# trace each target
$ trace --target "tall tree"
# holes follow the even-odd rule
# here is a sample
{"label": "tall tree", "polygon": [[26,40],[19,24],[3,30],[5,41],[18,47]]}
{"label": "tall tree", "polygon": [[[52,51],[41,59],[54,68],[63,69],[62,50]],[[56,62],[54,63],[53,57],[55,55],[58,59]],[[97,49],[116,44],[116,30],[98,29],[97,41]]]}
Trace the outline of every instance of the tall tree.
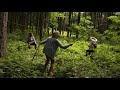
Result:
{"label": "tall tree", "polygon": [[2,57],[6,55],[6,47],[7,33],[7,26],[8,16],[8,12],[0,12],[0,57]]}
{"label": "tall tree", "polygon": [[98,27],[99,32],[103,33],[104,31],[108,29],[109,24],[111,24],[111,21],[107,19],[109,16],[113,15],[113,13],[109,12],[101,12],[100,19],[100,23]]}
{"label": "tall tree", "polygon": [[91,20],[93,23],[95,29],[96,27],[96,12],[90,12]]}
{"label": "tall tree", "polygon": [[40,40],[41,40],[43,36],[44,24],[45,12],[40,12],[40,20],[39,24],[40,26],[39,30],[40,34]]}
{"label": "tall tree", "polygon": [[50,14],[49,12],[45,12],[45,16],[44,23],[44,28],[46,32],[48,29],[49,20]]}
{"label": "tall tree", "polygon": [[60,33],[61,35],[62,25],[62,17],[58,17],[58,30]]}
{"label": "tall tree", "polygon": [[[80,20],[81,12],[78,12],[77,24],[78,26],[80,22]],[[76,38],[78,38],[79,33],[77,29],[76,34]]]}
{"label": "tall tree", "polygon": [[[72,12],[69,12],[69,22],[68,27],[70,27],[71,23],[71,18]],[[67,33],[67,37],[69,37],[70,30],[68,28]]]}

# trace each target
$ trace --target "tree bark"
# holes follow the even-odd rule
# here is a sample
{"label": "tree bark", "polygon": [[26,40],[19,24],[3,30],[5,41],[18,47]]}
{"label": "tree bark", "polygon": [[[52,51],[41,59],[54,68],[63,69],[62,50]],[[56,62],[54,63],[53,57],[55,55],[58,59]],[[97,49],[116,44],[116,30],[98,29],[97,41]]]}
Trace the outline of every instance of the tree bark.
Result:
{"label": "tree bark", "polygon": [[[71,18],[72,12],[69,12],[69,22],[68,27],[70,27],[71,23]],[[67,37],[69,37],[69,32],[70,34],[69,28],[67,32]]]}
{"label": "tree bark", "polygon": [[[81,13],[80,11],[78,14],[77,23],[78,26],[80,22],[80,17]],[[76,38],[78,38],[79,33],[77,29],[76,34]]]}
{"label": "tree bark", "polygon": [[40,32],[39,30],[40,34],[40,40],[42,40],[43,36],[44,24],[44,12],[40,12],[40,24],[39,22],[40,28]]}
{"label": "tree bark", "polygon": [[7,33],[7,26],[8,16],[8,12],[0,12],[0,57],[2,57],[6,56],[6,47]]}

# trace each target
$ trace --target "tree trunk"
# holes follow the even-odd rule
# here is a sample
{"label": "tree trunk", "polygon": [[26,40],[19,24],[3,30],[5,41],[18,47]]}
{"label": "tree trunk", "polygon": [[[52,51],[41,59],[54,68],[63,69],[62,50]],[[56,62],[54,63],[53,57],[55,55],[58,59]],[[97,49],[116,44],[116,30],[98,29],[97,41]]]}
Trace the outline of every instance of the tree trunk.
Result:
{"label": "tree trunk", "polygon": [[[74,12],[71,13],[71,16],[70,27],[74,22],[73,18]],[[70,38],[72,35],[72,29],[70,32]]]}
{"label": "tree trunk", "polygon": [[[69,12],[69,23],[68,27],[70,27],[71,21],[71,16],[72,12]],[[69,28],[67,32],[67,37],[69,37],[69,32],[70,34]]]}
{"label": "tree trunk", "polygon": [[29,30],[28,29],[28,21],[27,17],[28,19],[27,14],[26,12],[24,18],[25,16],[25,31]]}
{"label": "tree trunk", "polygon": [[49,27],[47,31],[48,35],[49,37]]}
{"label": "tree trunk", "polygon": [[62,17],[58,17],[58,30],[60,33],[61,35],[62,25]]}
{"label": "tree trunk", "polygon": [[38,13],[40,12],[36,13],[36,22],[37,20],[36,25],[36,35],[40,34],[39,33],[39,29],[40,25],[39,27],[40,19],[39,21],[40,17],[40,13]]}
{"label": "tree trunk", "polygon": [[108,23],[107,19],[108,15],[108,12],[101,12],[101,22],[99,23],[101,23],[99,27],[99,32],[102,33],[104,32],[104,30],[108,29]]}
{"label": "tree trunk", "polygon": [[[80,22],[80,17],[81,13],[79,11],[78,15],[77,24],[78,26]],[[79,33],[77,29],[76,34],[76,38],[78,38]]]}
{"label": "tree trunk", "polygon": [[96,22],[95,18],[96,20],[95,16],[96,18],[95,14],[96,15],[95,13],[97,12],[90,12],[91,20],[93,23],[95,29],[96,25],[95,27],[95,20]]}
{"label": "tree trunk", "polygon": [[31,25],[31,29],[33,33],[34,26],[33,22],[34,24],[34,13],[32,13],[31,20],[32,24]]}
{"label": "tree trunk", "polygon": [[100,24],[101,12],[98,12],[98,27],[97,28],[99,29]]}
{"label": "tree trunk", "polygon": [[54,31],[54,30],[53,26],[52,29],[52,35]]}
{"label": "tree trunk", "polygon": [[2,57],[6,56],[6,47],[7,33],[7,26],[8,16],[8,12],[0,12],[0,57]]}
{"label": "tree trunk", "polygon": [[[107,25],[108,23],[107,28],[108,30],[108,26],[113,23],[112,22],[111,20],[107,20]],[[113,12],[108,12],[108,16],[113,16]]]}
{"label": "tree trunk", "polygon": [[31,32],[32,26],[32,19],[31,21],[32,17],[32,13],[30,11],[29,16],[30,14],[29,19],[30,23],[29,21],[29,28]]}
{"label": "tree trunk", "polygon": [[62,26],[63,30],[62,34],[64,34],[64,31],[66,31],[66,21],[67,13],[65,11],[65,18],[63,20],[63,26],[62,24],[63,28]]}
{"label": "tree trunk", "polygon": [[65,18],[63,19],[62,30],[62,34],[64,34],[65,28]]}
{"label": "tree trunk", "polygon": [[49,19],[50,13],[49,12],[45,12],[45,15],[44,26],[45,31],[49,30],[48,29]]}
{"label": "tree trunk", "polygon": [[12,33],[12,27],[11,18],[12,18],[11,15],[12,17],[11,12],[9,12],[8,19],[9,20],[8,25],[8,32],[11,33]]}
{"label": "tree trunk", "polygon": [[40,26],[40,40],[42,40],[43,36],[44,24],[44,12],[40,12],[40,24],[39,22]]}

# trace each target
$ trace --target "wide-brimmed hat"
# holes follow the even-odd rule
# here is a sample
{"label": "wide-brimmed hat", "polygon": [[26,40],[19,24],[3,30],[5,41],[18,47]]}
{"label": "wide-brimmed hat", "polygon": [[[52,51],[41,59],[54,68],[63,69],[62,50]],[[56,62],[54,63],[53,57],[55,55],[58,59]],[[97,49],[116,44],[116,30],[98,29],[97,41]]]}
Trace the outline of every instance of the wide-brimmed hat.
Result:
{"label": "wide-brimmed hat", "polygon": [[94,37],[90,37],[91,41],[96,42],[97,42],[97,39]]}

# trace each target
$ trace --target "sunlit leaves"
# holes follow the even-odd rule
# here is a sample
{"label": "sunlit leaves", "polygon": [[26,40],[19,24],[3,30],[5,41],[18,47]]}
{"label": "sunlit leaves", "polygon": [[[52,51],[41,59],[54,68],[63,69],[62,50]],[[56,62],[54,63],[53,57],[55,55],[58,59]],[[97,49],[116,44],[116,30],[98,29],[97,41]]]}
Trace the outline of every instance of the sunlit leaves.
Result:
{"label": "sunlit leaves", "polygon": [[89,20],[90,18],[89,16],[87,19],[83,18],[81,18],[81,23],[79,24],[84,25],[86,24],[89,25],[93,23]]}
{"label": "sunlit leaves", "polygon": [[112,31],[112,29],[115,30],[120,29],[119,27],[120,23],[120,13],[116,13],[117,16],[113,16],[107,17],[109,18],[107,19],[112,21],[112,23],[109,27]]}
{"label": "sunlit leaves", "polygon": [[65,17],[64,13],[55,12],[51,12],[50,22],[53,26],[54,27],[58,27],[58,17],[60,17],[65,18]]}

